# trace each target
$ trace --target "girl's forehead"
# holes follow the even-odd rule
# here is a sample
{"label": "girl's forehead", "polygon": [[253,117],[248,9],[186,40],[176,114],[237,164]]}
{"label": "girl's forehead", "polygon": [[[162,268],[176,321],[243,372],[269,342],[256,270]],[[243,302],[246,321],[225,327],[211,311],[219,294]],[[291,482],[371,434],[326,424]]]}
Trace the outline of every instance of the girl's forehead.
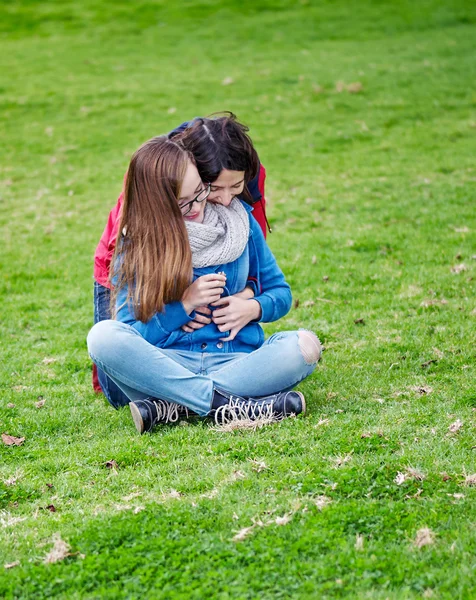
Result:
{"label": "girl's forehead", "polygon": [[181,197],[186,196],[193,193],[197,187],[201,182],[200,176],[196,167],[192,162],[189,162],[185,173],[181,188]]}
{"label": "girl's forehead", "polygon": [[237,184],[242,182],[244,180],[245,172],[243,171],[237,171],[233,170],[223,169],[220,173],[218,177],[213,183],[214,186],[227,187],[231,187]]}

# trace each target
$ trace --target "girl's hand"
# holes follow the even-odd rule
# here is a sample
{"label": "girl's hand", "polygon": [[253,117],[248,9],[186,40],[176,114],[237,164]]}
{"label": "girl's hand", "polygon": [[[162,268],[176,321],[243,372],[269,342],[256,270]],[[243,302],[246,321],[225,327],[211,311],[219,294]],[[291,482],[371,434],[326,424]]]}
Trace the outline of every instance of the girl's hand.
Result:
{"label": "girl's hand", "polygon": [[206,316],[211,314],[211,310],[206,306],[201,306],[196,309],[196,315],[194,320],[190,321],[186,324],[181,327],[182,330],[188,333],[193,333],[193,331],[200,329],[212,322],[211,316]]}
{"label": "girl's hand", "polygon": [[223,341],[230,341],[234,339],[240,330],[253,320],[259,319],[261,315],[261,306],[256,300],[240,297],[241,293],[220,299],[211,305],[219,307],[213,311],[212,321],[217,325],[220,332],[230,332],[227,338],[219,338]]}
{"label": "girl's hand", "polygon": [[199,307],[208,305],[219,300],[223,291],[226,281],[226,276],[218,273],[214,273],[201,276],[194,281],[185,291],[182,297],[182,303],[187,314],[191,313]]}
{"label": "girl's hand", "polygon": [[[212,322],[211,314],[212,312],[207,306],[203,306],[196,309],[196,315],[195,319],[189,322],[181,327],[182,330],[188,333],[192,333],[197,330]],[[252,288],[246,287],[240,292],[234,295],[235,296],[246,300],[254,298],[254,293]]]}

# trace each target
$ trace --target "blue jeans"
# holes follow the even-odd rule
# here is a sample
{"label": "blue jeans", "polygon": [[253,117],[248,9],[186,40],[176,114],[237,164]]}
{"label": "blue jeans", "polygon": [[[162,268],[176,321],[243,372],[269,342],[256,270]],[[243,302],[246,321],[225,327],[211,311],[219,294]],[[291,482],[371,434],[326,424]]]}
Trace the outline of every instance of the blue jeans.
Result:
{"label": "blue jeans", "polygon": [[[107,376],[105,372],[98,367],[97,372],[99,382],[105,396],[110,404],[116,409],[128,405],[130,400],[125,393]],[[94,284],[94,322],[95,324],[101,321],[111,319],[110,308],[110,290],[95,281]]]}
{"label": "blue jeans", "polygon": [[120,322],[109,320],[97,323],[88,334],[88,350],[93,361],[124,393],[132,401],[152,397],[178,403],[192,410],[201,416],[207,415],[211,408],[214,388],[245,397],[260,397],[291,389],[314,371],[316,363],[308,364],[301,353],[297,331],[275,333],[258,349],[251,353],[206,353],[158,348],[149,343],[133,327]]}

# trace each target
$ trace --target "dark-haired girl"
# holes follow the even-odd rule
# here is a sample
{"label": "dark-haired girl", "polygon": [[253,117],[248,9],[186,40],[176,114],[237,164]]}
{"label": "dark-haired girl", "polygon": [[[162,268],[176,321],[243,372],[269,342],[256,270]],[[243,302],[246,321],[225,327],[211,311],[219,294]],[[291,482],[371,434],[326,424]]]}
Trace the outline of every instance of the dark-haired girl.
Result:
{"label": "dark-haired girl", "polygon": [[[123,207],[113,266],[113,301],[116,320],[104,320],[94,326],[88,336],[88,347],[91,358],[127,396],[137,430],[142,433],[159,423],[174,422],[180,413],[190,409],[200,416],[212,416],[221,423],[236,419],[281,418],[306,412],[303,394],[291,390],[314,370],[321,353],[320,341],[312,332],[302,330],[277,333],[265,341],[260,322],[276,321],[287,313],[291,305],[290,289],[246,203],[234,198],[227,207],[207,202],[211,186],[202,182],[193,156],[182,142],[160,136],[144,144],[134,155],[128,170]],[[228,310],[232,298],[241,293],[250,279],[255,280],[257,293],[253,298],[238,298],[240,321]],[[211,321],[189,333],[182,328],[194,320],[202,306],[212,310]]]}
{"label": "dark-haired girl", "polygon": [[[240,197],[253,208],[253,216],[258,222],[265,236],[267,227],[264,193],[265,171],[247,133],[248,128],[239,122],[233,114],[227,113],[211,118],[197,118],[190,122],[184,123],[168,135],[169,139],[181,140],[187,150],[192,153],[202,181],[211,183],[208,201],[228,207],[235,197]],[[96,250],[94,262],[94,323],[110,318],[110,267],[120,223],[124,196],[122,192],[116,205],[110,213],[107,224]],[[102,391],[112,406],[118,408],[129,403],[129,399],[102,370],[95,368],[93,374],[93,385],[97,391]],[[210,322],[210,310],[204,306],[202,312],[197,314],[195,319],[184,325],[184,330],[190,333],[195,329],[202,327]],[[250,298],[257,292],[255,281],[249,280],[240,295],[244,298]]]}

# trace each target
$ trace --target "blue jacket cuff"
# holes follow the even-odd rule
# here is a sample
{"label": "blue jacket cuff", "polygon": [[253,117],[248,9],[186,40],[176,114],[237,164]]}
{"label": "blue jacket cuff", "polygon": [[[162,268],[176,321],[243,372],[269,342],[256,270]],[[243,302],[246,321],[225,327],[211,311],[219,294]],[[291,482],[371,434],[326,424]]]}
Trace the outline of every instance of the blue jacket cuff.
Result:
{"label": "blue jacket cuff", "polygon": [[171,332],[176,330],[195,318],[195,310],[190,315],[186,313],[182,302],[177,301],[166,304],[162,312],[156,314],[155,317],[158,321],[161,328],[167,332]]}
{"label": "blue jacket cuff", "polygon": [[261,316],[259,320],[261,322],[268,322],[273,321],[274,311],[274,304],[272,299],[268,296],[263,294],[254,298],[260,304],[261,308]]}

